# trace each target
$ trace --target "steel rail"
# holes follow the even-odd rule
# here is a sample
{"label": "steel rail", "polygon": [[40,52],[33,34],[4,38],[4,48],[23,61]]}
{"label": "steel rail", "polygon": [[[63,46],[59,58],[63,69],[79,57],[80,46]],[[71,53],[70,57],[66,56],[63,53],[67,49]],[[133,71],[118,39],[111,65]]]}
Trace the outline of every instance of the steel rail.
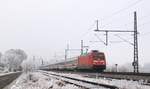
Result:
{"label": "steel rail", "polygon": [[[54,74],[42,71],[43,73],[47,73],[46,74],[55,76],[64,78],[72,80],[81,82],[89,84],[96,86],[102,87],[108,89],[119,89],[119,88],[113,85],[103,84],[95,82],[84,80],[76,78],[65,76],[57,74]],[[68,83],[73,84],[77,86],[82,87],[86,89],[92,89],[88,87],[86,87],[84,86],[80,84],[81,85],[73,83],[68,81],[62,80]]]}

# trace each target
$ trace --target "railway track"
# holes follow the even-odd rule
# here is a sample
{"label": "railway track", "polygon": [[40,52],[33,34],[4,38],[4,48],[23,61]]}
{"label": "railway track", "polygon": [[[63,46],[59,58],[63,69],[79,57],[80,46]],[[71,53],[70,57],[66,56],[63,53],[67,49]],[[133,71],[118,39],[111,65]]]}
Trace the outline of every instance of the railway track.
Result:
{"label": "railway track", "polygon": [[116,79],[121,79],[132,80],[137,81],[142,80],[148,83],[150,83],[150,73],[140,73],[126,72],[104,72],[100,73],[90,72],[79,72],[75,71],[77,72],[71,71],[54,71],[57,72],[61,73],[61,72],[65,73],[80,74],[86,77],[94,77],[92,78],[98,77],[102,77]]}
{"label": "railway track", "polygon": [[44,72],[46,71],[39,71],[41,72],[45,75],[47,76],[54,77],[57,79],[60,79],[65,82],[71,84],[75,85],[84,89],[120,89],[118,87],[111,85],[103,84],[95,82],[87,81],[88,80],[83,80],[76,78],[65,76],[54,73]]}
{"label": "railway track", "polygon": [[91,72],[93,73],[89,72],[80,72],[74,71],[76,72],[72,71],[55,71],[53,72],[63,73],[61,72],[66,73],[78,74],[81,75],[85,77],[95,78],[102,77],[102,78],[115,79],[122,80],[120,79],[129,80],[138,81],[142,81],[141,84],[144,85],[149,85],[150,87],[150,73],[140,73],[126,72],[109,72],[97,73]]}
{"label": "railway track", "polygon": [[8,85],[19,76],[21,76],[19,75],[23,72],[14,72],[16,73],[11,73],[0,75],[0,89],[2,89],[6,86]]}
{"label": "railway track", "polygon": [[116,79],[123,79],[137,81],[141,81],[142,80],[143,81],[143,85],[150,85],[150,73],[140,73],[126,72],[105,72],[97,75],[99,76],[97,77],[102,77]]}
{"label": "railway track", "polygon": [[139,73],[125,72],[106,72],[102,73],[90,73],[86,75],[89,75],[90,78],[90,76],[93,77],[91,76],[95,77],[95,76],[108,78],[117,79],[122,79],[131,80],[138,81],[142,80],[148,83],[150,83],[150,73]]}

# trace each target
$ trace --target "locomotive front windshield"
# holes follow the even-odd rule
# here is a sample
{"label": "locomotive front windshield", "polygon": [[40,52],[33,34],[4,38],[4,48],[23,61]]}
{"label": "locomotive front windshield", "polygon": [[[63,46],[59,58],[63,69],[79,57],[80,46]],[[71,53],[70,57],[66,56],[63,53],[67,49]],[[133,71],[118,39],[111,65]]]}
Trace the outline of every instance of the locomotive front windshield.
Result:
{"label": "locomotive front windshield", "polygon": [[94,60],[104,60],[104,58],[105,60],[104,53],[94,53]]}

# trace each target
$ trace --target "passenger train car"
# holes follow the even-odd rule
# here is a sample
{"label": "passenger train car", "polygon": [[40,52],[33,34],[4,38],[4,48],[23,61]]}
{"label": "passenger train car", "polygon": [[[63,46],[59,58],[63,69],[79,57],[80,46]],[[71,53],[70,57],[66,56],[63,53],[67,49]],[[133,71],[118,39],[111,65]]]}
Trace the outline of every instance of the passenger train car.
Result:
{"label": "passenger train car", "polygon": [[69,61],[70,60],[62,62],[54,64],[52,64],[47,66],[43,66],[39,69],[48,70],[82,70],[97,71],[101,71],[101,72],[106,69],[106,61],[105,56],[103,52],[99,52],[98,50],[92,50],[92,51],[86,54],[82,55],[78,56],[80,57],[73,58],[73,59]]}

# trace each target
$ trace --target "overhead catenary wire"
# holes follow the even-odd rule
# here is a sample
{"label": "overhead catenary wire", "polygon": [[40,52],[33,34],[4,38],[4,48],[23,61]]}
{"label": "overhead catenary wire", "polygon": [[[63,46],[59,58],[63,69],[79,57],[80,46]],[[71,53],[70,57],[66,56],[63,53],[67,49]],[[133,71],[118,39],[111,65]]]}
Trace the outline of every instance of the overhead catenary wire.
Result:
{"label": "overhead catenary wire", "polygon": [[144,33],[140,35],[141,37],[145,36],[150,35],[150,32],[145,32],[147,33]]}
{"label": "overhead catenary wire", "polygon": [[[138,30],[140,28],[141,31],[142,29],[141,28],[146,25],[149,24],[150,24],[150,21],[149,21],[142,23],[138,24]],[[148,14],[139,18],[138,17],[138,21],[140,21],[150,17],[150,13],[148,13]],[[127,26],[132,24],[133,22],[132,20],[131,22],[126,23],[122,26],[128,27]],[[119,28],[115,26],[114,26],[114,28]],[[106,26],[106,25],[105,24],[105,26]]]}
{"label": "overhead catenary wire", "polygon": [[101,42],[105,45],[107,44],[96,34],[94,34],[99,40]]}
{"label": "overhead catenary wire", "polygon": [[133,46],[134,44],[125,39],[120,36],[116,34],[114,35],[116,36],[125,42],[126,42]]}
{"label": "overhead catenary wire", "polygon": [[[109,19],[123,11],[128,9],[136,5],[142,1],[144,0],[136,0],[136,1],[128,5],[128,6],[121,9],[115,12],[109,16],[108,15],[107,19],[103,19],[105,20]],[[87,29],[87,31],[80,36],[79,35],[80,39],[82,38],[83,40],[83,36],[84,37],[89,33],[90,33],[91,28],[92,30],[93,25],[92,23],[92,27],[91,25],[89,29]],[[132,1],[127,2],[130,3]],[[108,24],[104,25],[104,28],[106,25]],[[95,23],[94,24],[95,26]]]}
{"label": "overhead catenary wire", "polygon": [[137,0],[137,1],[132,3],[126,7],[121,9],[117,11],[112,14],[111,15],[111,16],[106,19],[109,19],[110,17],[114,17],[113,16],[118,14],[123,11],[128,9],[134,6],[140,2],[144,0]]}
{"label": "overhead catenary wire", "polygon": [[[128,6],[117,11],[112,14],[112,17],[118,14],[123,11],[128,9],[136,5],[140,2],[144,0],[138,0],[134,2],[129,5]],[[93,26],[89,28],[86,32],[86,33],[83,34],[79,37],[82,38],[80,37],[85,37],[89,32],[90,34],[91,28],[94,26],[92,25]],[[117,41],[113,43],[118,43],[122,41]],[[103,40],[99,40],[103,43],[104,43]],[[146,16],[144,17],[148,17],[150,16]],[[109,18],[111,18],[110,16]],[[143,18],[142,17],[142,19],[143,19]],[[120,37],[120,39],[121,39],[121,38]],[[122,38],[122,40],[123,40],[123,39]],[[125,40],[124,39],[124,41],[125,41]]]}
{"label": "overhead catenary wire", "polygon": [[[119,43],[126,42],[132,45],[134,44],[128,41],[129,40],[133,39],[133,37],[129,38],[128,39],[128,40],[122,37],[120,37],[124,34],[121,34],[121,36],[117,35],[119,34],[115,34],[113,35],[121,39],[123,41],[110,41],[110,43]],[[94,34],[98,39],[100,41],[89,41],[92,42],[100,42],[104,44],[106,43],[96,34]],[[145,36],[150,35],[150,32],[148,32],[143,34],[139,34],[139,33],[138,31],[138,35],[141,37]],[[150,23],[150,22],[149,22],[142,24],[137,27],[140,27],[149,23]],[[146,17],[148,17],[147,15]],[[133,35],[132,33],[131,35]]]}
{"label": "overhead catenary wire", "polygon": [[147,22],[146,22],[137,26],[141,27],[145,25],[150,24],[150,21],[149,21]]}
{"label": "overhead catenary wire", "polygon": [[[150,21],[140,24],[138,24],[138,28],[142,28],[141,27],[150,23]],[[149,14],[142,17],[137,20],[140,21],[149,17],[150,17],[150,12]],[[132,24],[133,22],[134,21],[130,22],[129,22],[123,25],[127,25],[125,26]]]}
{"label": "overhead catenary wire", "polygon": [[[133,37],[130,38],[127,38],[126,39],[122,37],[123,35],[122,33],[121,36],[119,34],[114,34],[114,36],[115,36],[121,39],[122,41],[118,41],[118,40],[117,41],[109,41],[110,43],[123,43],[123,42],[126,42],[132,45],[134,44],[129,41],[127,41],[133,39]],[[140,33],[140,34],[138,34],[140,38],[143,37],[150,35],[150,32],[147,32],[142,34]],[[127,40],[127,39],[129,39]],[[98,42],[98,41],[97,41]],[[100,42],[100,41],[99,41]]]}
{"label": "overhead catenary wire", "polygon": [[[103,20],[107,20],[118,14],[122,13],[121,12],[126,10],[136,5],[142,1],[144,0],[138,0],[134,2],[128,5],[128,6],[121,9],[113,13],[105,19]],[[105,27],[109,24],[113,22],[112,21],[107,23],[102,27]]]}
{"label": "overhead catenary wire", "polygon": [[90,30],[94,27],[92,26],[95,26],[95,21],[92,25],[91,23],[91,27],[90,25],[86,32],[82,33],[83,34],[79,36],[82,41],[83,38],[84,37],[89,33],[91,33],[89,32],[94,30]]}

